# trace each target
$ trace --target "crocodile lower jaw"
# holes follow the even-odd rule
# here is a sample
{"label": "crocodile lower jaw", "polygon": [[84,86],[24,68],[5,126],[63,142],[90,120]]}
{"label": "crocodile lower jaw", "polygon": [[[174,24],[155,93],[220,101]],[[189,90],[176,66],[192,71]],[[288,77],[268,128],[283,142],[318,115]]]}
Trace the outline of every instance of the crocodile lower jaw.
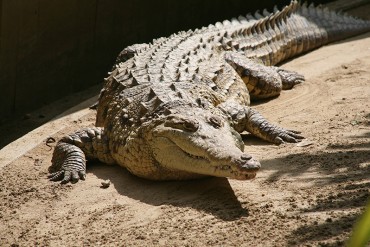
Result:
{"label": "crocodile lower jaw", "polygon": [[241,174],[237,176],[233,177],[234,179],[241,180],[248,180],[252,179],[256,177],[256,172],[252,172],[254,173],[249,173]]}

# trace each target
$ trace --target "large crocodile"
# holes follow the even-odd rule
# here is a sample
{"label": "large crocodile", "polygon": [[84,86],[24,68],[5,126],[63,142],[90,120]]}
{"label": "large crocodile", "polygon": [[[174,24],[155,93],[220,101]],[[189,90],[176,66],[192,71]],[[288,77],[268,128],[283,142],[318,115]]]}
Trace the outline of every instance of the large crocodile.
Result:
{"label": "large crocodile", "polygon": [[60,180],[64,183],[85,179],[86,171],[86,159],[97,159],[108,164],[119,164],[137,176],[154,180],[173,180],[212,176],[228,177],[242,180],[253,178],[260,167],[260,163],[250,155],[243,152],[243,143],[239,133],[246,131],[271,143],[298,142],[303,138],[299,132],[282,128],[270,123],[255,110],[249,107],[250,99],[266,98],[279,95],[281,89],[290,89],[295,85],[304,81],[304,77],[298,73],[275,67],[278,63],[331,42],[370,30],[370,22],[361,20],[317,7],[301,5],[294,1],[280,11],[275,8],[272,14],[264,10],[262,14],[248,15],[192,31],[180,32],[169,37],[155,40],[150,44],[139,44],[128,47],[121,52],[114,67],[101,92],[98,105],[96,127],[83,129],[62,138],[58,143],[53,153],[50,180]]}

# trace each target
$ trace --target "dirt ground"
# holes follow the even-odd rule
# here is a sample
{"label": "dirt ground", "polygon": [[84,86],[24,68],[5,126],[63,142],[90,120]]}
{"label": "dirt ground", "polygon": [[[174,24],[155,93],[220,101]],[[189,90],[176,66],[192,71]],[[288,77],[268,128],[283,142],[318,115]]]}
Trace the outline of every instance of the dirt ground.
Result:
{"label": "dirt ground", "polygon": [[[46,177],[53,150],[44,142],[49,135],[57,139],[81,127],[94,125],[95,112],[86,108],[93,99],[48,122],[0,151],[0,246],[122,246],[336,246],[344,245],[356,220],[370,196],[370,33],[324,47],[286,63],[282,66],[306,75],[306,83],[284,92],[277,99],[253,104],[266,118],[285,127],[302,131],[306,139],[301,145],[287,144],[276,146],[259,140],[247,134],[243,135],[247,151],[260,159],[263,168],[254,180],[242,181],[215,178],[178,182],[153,182],[134,177],[121,167],[94,163],[88,164],[86,181],[65,185],[48,181]],[[33,116],[50,115],[43,109],[18,121],[13,129],[6,125],[0,132],[2,136],[12,135],[28,122],[32,121]],[[109,178],[113,184],[107,189],[101,188],[101,182]]]}

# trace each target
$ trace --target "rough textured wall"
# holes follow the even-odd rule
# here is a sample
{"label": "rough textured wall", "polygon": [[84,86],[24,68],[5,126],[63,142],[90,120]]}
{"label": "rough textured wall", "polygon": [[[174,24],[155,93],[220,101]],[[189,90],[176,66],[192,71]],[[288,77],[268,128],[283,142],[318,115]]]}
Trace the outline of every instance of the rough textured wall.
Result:
{"label": "rough textured wall", "polygon": [[[63,96],[101,82],[120,50],[133,43],[148,42],[155,38],[168,35],[176,31],[199,27],[241,14],[271,6],[271,1],[265,0],[256,1],[234,0],[230,1],[212,0],[189,0],[185,1],[163,0],[151,1],[135,0],[0,0],[0,112],[2,116],[8,116],[12,114],[23,113],[31,109],[50,103],[54,100]],[[290,1],[277,1],[281,5]]]}

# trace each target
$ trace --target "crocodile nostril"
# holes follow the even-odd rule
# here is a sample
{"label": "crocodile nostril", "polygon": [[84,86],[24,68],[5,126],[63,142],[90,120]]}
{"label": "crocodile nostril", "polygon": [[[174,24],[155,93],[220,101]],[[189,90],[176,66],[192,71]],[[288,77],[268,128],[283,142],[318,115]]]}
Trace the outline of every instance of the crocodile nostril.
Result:
{"label": "crocodile nostril", "polygon": [[241,157],[242,160],[248,160],[252,159],[252,156],[248,154],[242,154]]}

